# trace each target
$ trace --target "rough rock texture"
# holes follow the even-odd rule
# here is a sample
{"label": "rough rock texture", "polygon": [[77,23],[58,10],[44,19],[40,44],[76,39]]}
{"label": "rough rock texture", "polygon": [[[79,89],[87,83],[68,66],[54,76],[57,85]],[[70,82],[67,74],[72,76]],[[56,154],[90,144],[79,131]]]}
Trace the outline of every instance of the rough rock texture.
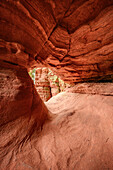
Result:
{"label": "rough rock texture", "polygon": [[40,96],[42,100],[46,102],[47,101],[52,97],[56,95],[60,92],[63,92],[66,88],[71,87],[71,85],[66,83],[62,80],[49,69],[50,68],[44,67],[39,67],[41,68],[36,68],[35,75],[35,76],[33,75],[32,79],[35,79],[35,85],[36,89]]}
{"label": "rough rock texture", "polygon": [[0,58],[17,64],[26,66],[27,67],[31,67],[37,63],[46,65],[52,68],[52,69],[57,68],[57,73],[66,81],[72,82],[76,82],[93,81],[103,79],[112,79],[113,71],[113,0],[75,0],[77,1],[67,0],[62,1],[46,0],[41,1],[39,0],[8,0],[0,0],[0,39],[1,37],[0,46]]}
{"label": "rough rock texture", "polygon": [[[90,83],[88,91],[87,86],[80,85],[78,92],[87,93],[88,94],[68,93],[62,93],[54,97],[47,102],[47,108],[42,101],[36,91],[31,80],[28,75],[26,68],[30,68],[35,66],[44,65],[51,67],[54,72],[57,68],[57,74],[61,76],[65,81],[74,82],[113,80],[113,0],[35,0],[0,0],[0,169],[3,170],[47,170],[95,170],[100,170],[113,169],[113,103],[112,88],[110,84],[105,85],[94,85],[92,89]],[[97,95],[90,94],[92,92]]]}
{"label": "rough rock texture", "polygon": [[[5,111],[7,112],[6,116],[12,113],[9,111],[12,102],[13,107],[13,115],[11,115],[16,117],[10,117],[14,121],[4,122],[0,125],[0,166],[1,170],[13,169],[16,170],[38,170],[36,169],[45,170],[57,170],[61,169],[68,170],[76,169],[83,170],[98,170],[113,169],[113,103],[113,96],[107,96],[99,94],[99,89],[98,91],[98,95],[85,94],[73,93],[65,93],[67,92],[60,93],[49,100],[46,104],[49,110],[55,115],[53,120],[47,121],[39,131],[36,126],[40,109],[36,110],[35,114],[31,113],[31,117],[29,117],[29,106],[31,109],[31,103],[30,99],[26,95],[28,103],[26,108],[26,103],[20,100],[19,107],[16,107],[19,113],[17,116],[15,109],[15,102],[10,100],[10,104],[6,104],[5,103],[6,107]],[[17,82],[23,80],[20,78],[15,80],[15,85],[13,89],[17,95],[18,86]],[[107,94],[109,89],[113,88],[112,84],[108,84],[107,89]],[[17,99],[15,94],[16,101],[19,100],[19,96]],[[6,82],[3,87],[7,87]],[[23,86],[19,89],[19,90],[23,90]],[[3,74],[7,78],[7,74]],[[19,111],[19,109],[23,107],[24,108]],[[100,90],[102,87],[100,84]],[[7,94],[7,95],[9,99],[9,94]],[[10,99],[14,99],[11,96]],[[24,101],[25,95],[23,99]]]}
{"label": "rough rock texture", "polygon": [[34,132],[40,130],[40,128],[48,117],[48,110],[40,98],[35,89],[33,83],[28,74],[26,69],[23,67],[9,64],[4,62],[0,62],[0,168],[1,170],[10,169],[10,163],[13,158],[13,154],[17,154],[17,153],[26,142],[30,140],[30,138]]}
{"label": "rough rock texture", "polygon": [[48,79],[48,68],[44,67],[45,68],[37,68],[35,74],[35,85],[36,89],[40,96],[43,101],[47,101],[48,100],[52,97],[50,83]]}
{"label": "rough rock texture", "polygon": [[113,96],[113,83],[81,83],[83,84],[78,84],[73,87],[65,89],[66,92],[77,93],[86,94],[90,94],[97,95],[99,94],[104,95],[108,96],[106,95],[111,96],[109,95]]}
{"label": "rough rock texture", "polygon": [[53,96],[57,95],[60,91],[59,80],[58,76],[53,74],[53,73],[50,69],[49,71],[48,78],[50,82],[51,92],[52,96]]}

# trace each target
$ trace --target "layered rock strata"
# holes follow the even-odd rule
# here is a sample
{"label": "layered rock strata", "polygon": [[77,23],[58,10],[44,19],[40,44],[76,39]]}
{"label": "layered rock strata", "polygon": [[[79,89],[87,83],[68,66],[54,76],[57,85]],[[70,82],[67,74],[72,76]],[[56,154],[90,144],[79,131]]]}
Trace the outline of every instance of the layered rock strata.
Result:
{"label": "layered rock strata", "polygon": [[57,75],[54,75],[52,71],[50,70],[49,69],[48,78],[48,79],[50,83],[51,91],[52,97],[58,94],[60,91],[59,79]]}
{"label": "layered rock strata", "polygon": [[113,96],[113,83],[83,83],[81,84],[77,84],[76,86],[69,88],[64,91],[74,93],[88,94],[97,95],[99,94],[107,96]]}
{"label": "layered rock strata", "polygon": [[36,89],[43,101],[47,101],[48,100],[52,97],[50,83],[48,79],[48,68],[44,67],[46,68],[37,68],[35,74],[35,85]]}
{"label": "layered rock strata", "polygon": [[35,79],[35,86],[37,91],[42,99],[42,100],[46,102],[47,101],[52,97],[56,95],[60,92],[62,92],[67,88],[73,86],[69,84],[68,84],[63,81],[48,68],[46,67],[41,67],[43,68],[39,67],[41,68],[36,68],[35,75],[36,76],[32,78]]}
{"label": "layered rock strata", "polygon": [[[31,169],[35,170],[39,169],[44,170],[74,169],[95,170],[113,169],[113,107],[112,84],[103,85],[94,85],[91,89],[91,83],[88,87],[83,85],[77,86],[74,90],[80,93],[61,93],[48,101],[45,105],[40,98],[35,89],[32,81],[28,75],[27,69],[42,65],[50,67],[54,72],[57,68],[57,74],[66,81],[72,83],[91,81],[111,81],[113,78],[113,0],[66,0],[62,1],[58,0],[42,0],[0,0],[0,170],[27,170]],[[49,118],[52,112],[51,121]]]}
{"label": "layered rock strata", "polygon": [[113,8],[113,0],[78,0],[74,1],[70,0],[65,0],[61,3],[59,0],[55,1],[51,0],[51,1],[46,0],[42,1],[38,0],[34,1],[26,0],[14,0],[0,0],[0,37],[1,38],[0,45],[0,51],[1,53],[0,58],[4,61],[4,52],[6,55],[5,60],[21,65],[23,65],[27,67],[31,67],[37,63],[38,65],[42,64],[51,67],[52,69],[57,68],[57,74],[61,76],[65,81],[72,82],[79,82],[112,79],[111,75],[113,75]]}

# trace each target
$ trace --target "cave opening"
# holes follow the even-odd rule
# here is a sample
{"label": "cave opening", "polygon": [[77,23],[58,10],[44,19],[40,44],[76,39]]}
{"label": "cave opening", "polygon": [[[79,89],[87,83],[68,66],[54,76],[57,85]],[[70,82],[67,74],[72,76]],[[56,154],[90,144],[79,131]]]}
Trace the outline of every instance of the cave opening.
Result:
{"label": "cave opening", "polygon": [[98,170],[113,170],[113,0],[41,0],[0,0],[0,170]]}
{"label": "cave opening", "polygon": [[[28,73],[33,81],[36,89],[40,96],[43,101],[46,102],[52,97],[56,95],[61,92],[67,91],[71,90],[70,91],[72,90],[68,88],[72,88],[73,89],[75,85],[80,84],[78,83],[73,84],[71,83],[67,83],[65,82],[49,68],[44,66],[42,67],[35,67],[34,69],[30,69]],[[113,81],[113,75],[109,75],[105,76],[104,75],[100,77],[96,77],[95,80],[94,80],[93,76],[92,79],[88,80],[86,80],[84,78],[84,83],[91,83],[89,84],[98,83],[112,83]]]}
{"label": "cave opening", "polygon": [[65,82],[54,73],[50,68],[46,67],[42,67],[38,68],[35,68],[28,71],[30,72],[28,72],[33,81],[37,91],[44,102],[48,101],[50,98],[56,95],[61,92],[63,92],[68,88],[72,87],[74,85]]}

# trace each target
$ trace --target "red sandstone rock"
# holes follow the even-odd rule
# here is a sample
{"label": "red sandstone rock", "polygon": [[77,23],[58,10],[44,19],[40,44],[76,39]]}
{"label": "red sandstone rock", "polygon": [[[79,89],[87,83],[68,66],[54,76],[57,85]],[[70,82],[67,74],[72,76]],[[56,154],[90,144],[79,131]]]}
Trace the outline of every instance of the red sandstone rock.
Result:
{"label": "red sandstone rock", "polygon": [[52,96],[53,96],[57,95],[60,91],[59,80],[57,75],[53,75],[55,74],[50,70],[49,69],[48,78],[50,83],[51,91]]}
{"label": "red sandstone rock", "polygon": [[106,95],[111,96],[109,95],[113,96],[113,83],[80,83],[82,84],[78,84],[73,87],[65,89],[66,92],[77,93],[86,94],[90,94],[97,95],[99,94],[104,95],[108,96]]}
{"label": "red sandstone rock", "polygon": [[46,67],[41,67],[43,68],[38,68],[36,69],[35,78],[35,86],[37,91],[42,99],[42,100],[46,102],[47,101],[53,96],[54,96],[60,92],[61,90],[61,92],[65,90],[63,89],[65,89],[67,84],[63,82],[63,81],[59,79],[57,75],[54,74],[51,70]]}
{"label": "red sandstone rock", "polygon": [[[97,87],[98,95],[87,94],[73,93],[65,93],[67,92],[60,93],[49,100],[46,104],[50,112],[55,115],[53,119],[48,121],[43,125],[41,129],[38,129],[39,117],[45,113],[47,114],[45,107],[40,99],[36,94],[32,95],[33,86],[31,80],[27,76],[26,70],[16,66],[11,67],[8,65],[4,65],[5,72],[7,69],[7,75],[2,68],[2,74],[4,77],[4,81],[2,80],[2,97],[3,95],[1,106],[5,105],[5,107],[1,107],[1,119],[2,120],[0,127],[0,168],[3,170],[11,169],[20,170],[27,170],[31,169],[35,170],[40,169],[50,169],[54,170],[61,169],[70,169],[68,170],[77,169],[91,170],[102,169],[113,169],[113,137],[112,132],[113,126],[113,96],[108,96],[112,93],[108,89],[112,89],[112,85],[108,84],[107,89],[107,96],[101,95],[101,92],[103,87],[100,85],[101,88],[95,86],[95,90]],[[19,75],[23,73],[26,79],[22,79]],[[8,84],[11,90],[13,91],[8,91]],[[6,83],[8,78],[10,84]],[[7,100],[9,103],[4,104]],[[35,105],[32,107],[31,105]],[[13,78],[13,85],[12,83]],[[89,89],[90,92],[90,86]]]}
{"label": "red sandstone rock", "polygon": [[[49,156],[50,156],[52,160],[52,164],[57,169],[70,169],[68,170],[75,169],[93,170],[100,169],[113,169],[113,138],[112,134],[113,112],[113,96],[109,96],[112,92],[108,90],[113,88],[112,85],[108,84],[106,89],[101,85],[94,88],[98,91],[98,95],[85,94],[73,93],[61,93],[54,97],[50,99],[47,103],[49,110],[55,114],[58,115],[55,120],[51,123],[52,128],[48,127],[51,125],[46,125],[46,128],[52,129],[54,135],[54,142],[51,142],[52,148],[49,144],[51,152],[49,152]],[[100,95],[101,91],[107,91],[108,96]],[[57,148],[57,152],[53,147]],[[51,155],[54,154],[54,156]],[[89,90],[90,92],[90,87]]]}
{"label": "red sandstone rock", "polygon": [[2,170],[9,169],[13,169],[8,165],[14,160],[11,160],[11,156],[14,152],[14,155],[21,151],[22,146],[27,142],[35,131],[39,130],[42,125],[44,122],[48,117],[48,111],[46,107],[40,98],[35,89],[33,83],[28,74],[26,69],[23,67],[3,62],[0,62],[0,169]]}
{"label": "red sandstone rock", "polygon": [[[113,70],[113,0],[65,0],[61,2],[60,0],[53,1],[46,0],[42,1],[38,0],[1,0],[0,3],[0,87],[0,170],[27,170],[31,169],[35,170],[39,169],[43,170],[72,169],[96,170],[113,169],[113,103],[112,88],[110,84],[105,85],[101,84],[100,87],[96,84],[92,88],[90,83],[88,91],[87,86],[81,85],[75,88],[76,91],[88,94],[66,93],[61,93],[50,100],[46,103],[47,107],[43,103],[36,91],[31,80],[28,75],[26,68],[34,67],[34,65],[45,65],[57,70],[57,74],[61,76],[64,80],[72,83],[78,82],[103,80],[112,80]],[[46,119],[51,115],[51,120]],[[89,94],[93,92],[95,95]]]}
{"label": "red sandstone rock", "polygon": [[1,42],[0,49],[1,53],[0,58],[21,65],[23,65],[28,68],[35,66],[37,61],[37,65],[43,64],[43,65],[51,67],[52,69],[57,68],[57,74],[61,77],[68,82],[77,82],[92,81],[100,79],[100,78],[105,79],[113,74],[113,28],[113,0],[79,0],[73,1],[69,0],[65,0],[61,3],[59,0],[55,1],[50,1],[46,0],[42,1],[38,0],[34,1],[28,1],[20,0],[16,1],[10,0],[11,1],[1,0],[0,3],[0,14],[1,18],[0,25],[0,34]]}
{"label": "red sandstone rock", "polygon": [[50,81],[49,83],[48,76],[48,68],[44,67],[45,68],[38,68],[36,69],[35,78],[35,83],[36,89],[43,101],[46,101],[50,99],[52,95],[51,92]]}

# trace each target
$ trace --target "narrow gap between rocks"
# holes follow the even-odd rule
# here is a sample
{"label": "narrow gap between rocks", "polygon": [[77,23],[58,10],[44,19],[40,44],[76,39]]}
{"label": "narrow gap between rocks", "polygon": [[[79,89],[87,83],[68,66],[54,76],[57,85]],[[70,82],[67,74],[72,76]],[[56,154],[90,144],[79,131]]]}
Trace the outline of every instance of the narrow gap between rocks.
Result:
{"label": "narrow gap between rocks", "polygon": [[33,81],[37,91],[44,102],[48,101],[50,98],[56,95],[61,92],[65,91],[67,88],[72,87],[72,85],[64,82],[64,81],[60,79],[57,75],[53,73],[53,71],[46,67],[42,67],[40,68],[36,68],[29,70],[29,74]]}

